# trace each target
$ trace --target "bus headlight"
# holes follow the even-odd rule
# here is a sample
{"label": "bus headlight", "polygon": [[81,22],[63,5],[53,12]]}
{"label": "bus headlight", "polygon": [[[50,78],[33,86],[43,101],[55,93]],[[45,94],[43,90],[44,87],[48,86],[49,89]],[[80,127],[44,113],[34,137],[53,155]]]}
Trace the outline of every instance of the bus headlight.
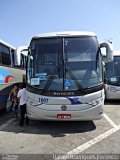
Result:
{"label": "bus headlight", "polygon": [[35,104],[35,106],[38,105],[39,105],[39,104],[38,100],[37,102],[35,98],[30,96],[26,96],[27,102],[29,104],[34,106]]}
{"label": "bus headlight", "polygon": [[104,102],[104,98],[103,97],[98,99],[97,99],[88,103],[90,105],[95,106]]}

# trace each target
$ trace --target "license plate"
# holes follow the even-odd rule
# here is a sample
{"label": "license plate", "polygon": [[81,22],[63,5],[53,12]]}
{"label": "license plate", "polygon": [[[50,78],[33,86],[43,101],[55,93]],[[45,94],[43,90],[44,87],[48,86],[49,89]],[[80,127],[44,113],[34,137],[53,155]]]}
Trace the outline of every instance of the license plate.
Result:
{"label": "license plate", "polygon": [[60,119],[71,119],[71,114],[57,114],[57,118]]}

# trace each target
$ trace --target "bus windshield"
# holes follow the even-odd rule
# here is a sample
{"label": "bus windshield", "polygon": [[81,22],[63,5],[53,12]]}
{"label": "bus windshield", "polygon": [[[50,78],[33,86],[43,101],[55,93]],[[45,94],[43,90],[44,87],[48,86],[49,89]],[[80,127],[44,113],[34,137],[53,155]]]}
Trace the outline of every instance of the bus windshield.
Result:
{"label": "bus windshield", "polygon": [[84,37],[79,37],[49,38],[42,38],[34,39],[31,41],[30,48],[30,52],[28,58],[27,79],[27,83],[32,86],[37,88],[55,91],[74,90],[81,90],[82,93],[85,89],[97,86],[102,83],[102,59],[100,51],[98,42],[96,37],[88,36],[82,36]]}
{"label": "bus windshield", "polygon": [[120,56],[114,56],[114,60],[112,62],[106,63],[105,67],[106,73],[106,79],[107,83],[112,85],[112,84],[116,85],[120,85],[120,70],[119,72],[120,64]]}

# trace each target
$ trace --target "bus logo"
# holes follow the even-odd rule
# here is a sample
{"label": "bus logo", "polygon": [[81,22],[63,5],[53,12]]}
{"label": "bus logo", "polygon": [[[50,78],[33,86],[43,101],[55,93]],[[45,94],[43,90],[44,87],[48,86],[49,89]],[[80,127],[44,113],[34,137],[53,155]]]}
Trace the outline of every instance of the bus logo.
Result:
{"label": "bus logo", "polygon": [[14,78],[14,75],[10,72],[4,69],[0,68],[0,84],[8,83],[10,78]]}
{"label": "bus logo", "polygon": [[61,110],[65,111],[66,109],[67,111],[67,106],[63,105],[61,108]]}
{"label": "bus logo", "polygon": [[54,92],[54,95],[57,96],[73,96],[74,94],[74,92]]}

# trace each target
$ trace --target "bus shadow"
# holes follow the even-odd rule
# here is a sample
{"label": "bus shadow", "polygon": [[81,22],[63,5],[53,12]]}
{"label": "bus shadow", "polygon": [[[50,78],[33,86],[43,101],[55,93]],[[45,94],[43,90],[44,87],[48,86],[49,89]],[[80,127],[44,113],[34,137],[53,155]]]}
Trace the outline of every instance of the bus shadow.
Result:
{"label": "bus shadow", "polygon": [[0,118],[4,115],[6,114],[6,110],[5,109],[1,109],[3,110],[0,110]]}
{"label": "bus shadow", "polygon": [[120,105],[120,100],[106,100],[105,103],[105,105]]}
{"label": "bus shadow", "polygon": [[93,121],[60,121],[30,121],[30,123],[27,127],[27,125],[24,125],[24,127],[19,126],[19,124],[15,119],[14,123],[4,129],[4,131],[9,132],[13,132],[17,134],[19,133],[30,134],[48,135],[51,135],[53,137],[63,137],[67,135],[68,134],[80,133],[93,131],[94,129],[95,131],[96,127]]}

